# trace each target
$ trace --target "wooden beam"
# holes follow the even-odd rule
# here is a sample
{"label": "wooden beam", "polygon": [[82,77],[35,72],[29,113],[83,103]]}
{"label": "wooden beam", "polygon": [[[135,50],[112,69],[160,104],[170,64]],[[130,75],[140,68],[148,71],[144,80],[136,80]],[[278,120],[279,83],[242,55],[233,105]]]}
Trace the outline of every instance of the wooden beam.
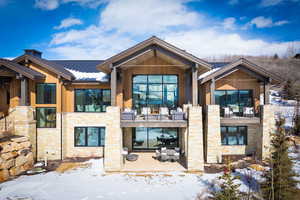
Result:
{"label": "wooden beam", "polygon": [[198,69],[198,64],[194,64],[196,65],[192,68],[192,104],[194,105],[198,105],[198,72],[197,67]]}
{"label": "wooden beam", "polygon": [[22,77],[21,80],[21,94],[20,105],[23,106],[28,106],[28,78],[24,77]]}
{"label": "wooden beam", "polygon": [[187,104],[191,104],[192,100],[192,90],[191,86],[192,84],[191,77],[192,77],[191,73],[191,69],[189,69],[185,71],[184,76],[184,84],[185,92],[184,96],[185,94],[185,99],[184,103]]}
{"label": "wooden beam", "polygon": [[211,104],[214,105],[215,103],[215,94],[214,96],[215,90],[215,80],[214,77],[211,81],[210,90],[211,96],[210,94],[211,98]]}
{"label": "wooden beam", "polygon": [[116,102],[117,90],[117,71],[116,67],[112,67],[111,65],[112,69],[110,82],[111,86],[111,104],[112,106],[116,106]]}

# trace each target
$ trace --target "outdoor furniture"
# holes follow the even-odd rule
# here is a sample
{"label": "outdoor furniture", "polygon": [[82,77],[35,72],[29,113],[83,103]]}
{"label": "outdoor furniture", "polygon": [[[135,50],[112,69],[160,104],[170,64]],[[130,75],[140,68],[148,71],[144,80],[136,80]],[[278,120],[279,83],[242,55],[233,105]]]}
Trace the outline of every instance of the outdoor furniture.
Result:
{"label": "outdoor furniture", "polygon": [[252,107],[244,107],[243,110],[243,116],[246,117],[253,117],[254,115],[254,108]]}
{"label": "outdoor furniture", "polygon": [[124,147],[122,153],[123,159],[123,163],[125,163],[125,159],[128,154],[128,148],[126,147]]}
{"label": "outdoor furniture", "polygon": [[138,155],[137,154],[133,154],[131,153],[126,156],[126,160],[131,161],[136,161],[138,159]]}
{"label": "outdoor furniture", "polygon": [[162,147],[161,150],[156,150],[156,159],[157,159],[163,162],[168,161],[174,162],[175,161],[179,161],[180,157],[180,152],[179,154],[180,149],[179,148],[173,149],[167,149],[166,147]]}
{"label": "outdoor furniture", "polygon": [[229,108],[231,107],[224,107],[223,109],[224,113],[224,117],[231,117],[233,115],[233,111]]}
{"label": "outdoor furniture", "polygon": [[121,113],[121,120],[135,120],[136,116],[136,111],[134,110],[128,109],[130,108],[125,108],[124,112]]}
{"label": "outdoor furniture", "polygon": [[172,110],[171,113],[171,119],[174,120],[184,120],[185,113],[183,112],[182,108],[178,107],[176,110]]}
{"label": "outdoor furniture", "polygon": [[159,111],[161,119],[169,119],[169,109],[166,107],[160,107]]}
{"label": "outdoor furniture", "polygon": [[135,140],[134,142],[134,146],[142,146],[144,142],[143,140]]}

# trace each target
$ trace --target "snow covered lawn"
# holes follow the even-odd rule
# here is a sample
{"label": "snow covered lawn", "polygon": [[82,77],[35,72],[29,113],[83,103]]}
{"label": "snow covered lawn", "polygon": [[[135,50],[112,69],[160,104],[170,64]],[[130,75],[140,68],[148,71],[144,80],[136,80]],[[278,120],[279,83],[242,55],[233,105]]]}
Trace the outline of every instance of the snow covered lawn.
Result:
{"label": "snow covered lawn", "polygon": [[[178,200],[195,199],[198,193],[209,190],[215,184],[220,173],[199,175],[180,172],[164,173],[130,174],[106,174],[103,172],[102,159],[97,160],[91,160],[87,162],[92,164],[87,168],[81,168],[63,173],[52,172],[30,176],[22,176],[14,180],[0,184],[0,199],[23,197],[28,197],[37,200],[56,200],[61,199],[84,200],[92,200],[103,199],[108,200],[112,199],[116,200],[121,199],[123,200],[128,199],[141,199],[145,200],[149,199],[167,199]],[[242,169],[235,173],[242,176],[240,183],[242,183],[240,190],[248,192],[247,179],[243,174],[249,174],[249,170]],[[252,170],[253,177],[259,179],[261,173]],[[257,180],[253,180],[251,188]]]}

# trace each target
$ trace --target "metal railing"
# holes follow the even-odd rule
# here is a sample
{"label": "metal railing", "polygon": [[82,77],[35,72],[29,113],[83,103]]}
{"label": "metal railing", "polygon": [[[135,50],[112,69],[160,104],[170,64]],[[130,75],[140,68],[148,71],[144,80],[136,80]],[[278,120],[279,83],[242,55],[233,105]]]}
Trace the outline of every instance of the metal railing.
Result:
{"label": "metal railing", "polygon": [[121,120],[136,121],[158,121],[182,120],[186,120],[186,114],[183,112],[181,112],[173,111],[168,114],[153,113],[145,114],[139,114],[134,110],[128,111],[126,111],[125,110],[121,112]]}
{"label": "metal railing", "polygon": [[[229,107],[229,110],[224,107],[220,107],[220,116],[224,118],[251,118],[260,117],[260,109],[257,109],[257,110],[253,107],[251,112],[248,112],[244,110],[237,112],[233,112]],[[227,106],[226,108],[228,108]]]}

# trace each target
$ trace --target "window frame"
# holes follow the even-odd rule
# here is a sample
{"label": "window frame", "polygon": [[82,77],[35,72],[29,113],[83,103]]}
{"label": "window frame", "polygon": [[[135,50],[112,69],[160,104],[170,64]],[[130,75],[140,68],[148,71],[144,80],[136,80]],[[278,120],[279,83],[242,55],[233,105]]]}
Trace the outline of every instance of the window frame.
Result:
{"label": "window frame", "polygon": [[[56,117],[57,112],[57,108],[55,107],[36,107],[36,112],[35,113],[36,117],[35,115],[36,119],[36,128],[52,128],[50,129],[54,128],[57,128],[57,115]],[[38,124],[39,124],[38,121],[39,117],[38,119],[38,113],[37,109],[55,109],[55,127],[39,127]]]}
{"label": "window frame", "polygon": [[[180,99],[180,95],[179,93],[180,87],[179,82],[180,82],[178,74],[133,74],[131,80],[131,93],[133,108],[137,109],[134,98],[134,84],[145,84],[146,86],[146,92],[145,90],[146,96],[146,105],[147,107],[151,107],[153,105],[157,105],[155,104],[149,104],[150,88],[150,86],[161,85],[162,89],[161,93],[162,97],[162,104],[157,104],[158,107],[166,107],[170,108],[167,103],[164,103],[165,98],[164,97],[164,87],[168,85],[176,85],[176,94],[177,94],[176,98],[175,103],[173,106],[174,108],[178,107]],[[149,82],[149,76],[161,76],[162,78],[160,83],[156,82]],[[177,82],[175,83],[171,83],[167,81],[165,81],[164,76],[176,76],[177,80]],[[134,78],[137,76],[146,76],[147,80],[144,82],[134,82]]]}
{"label": "window frame", "polygon": [[[91,88],[75,88],[74,91],[74,112],[85,113],[101,113],[106,112],[106,110],[104,111],[102,108],[102,106],[110,106],[111,104],[111,89],[107,89]],[[99,105],[101,110],[99,111],[85,111],[86,109],[84,105],[83,110],[84,111],[78,111],[77,108],[76,91],[80,91],[78,90],[99,90],[100,92],[100,96],[101,100]],[[110,91],[110,95],[109,97],[110,101],[107,105],[102,102],[104,102],[103,99],[103,92],[107,90],[108,91]]]}
{"label": "window frame", "polygon": [[[57,84],[55,83],[36,83],[35,86],[35,98],[36,96],[35,101],[35,103],[41,105],[55,105],[57,102]],[[37,91],[38,85],[55,85],[54,101],[54,103],[38,103],[38,89]]]}
{"label": "window frame", "polygon": [[[104,139],[105,137],[106,131],[106,127],[102,126],[75,126],[74,129],[74,147],[104,147],[105,145],[105,138],[104,140],[104,144],[101,144],[101,133],[102,135],[101,129],[104,129]],[[89,146],[88,143],[88,128],[97,128],[98,130],[98,145],[94,146],[96,145]],[[83,128],[85,130],[84,135],[85,133],[84,139],[85,137],[84,145],[76,145],[76,139],[75,135],[76,131],[76,128]]]}
{"label": "window frame", "polygon": [[[221,145],[224,146],[244,146],[248,145],[248,127],[246,126],[221,126],[220,131],[221,135]],[[233,127],[237,128],[237,132],[235,132],[235,135],[239,133],[241,134],[240,128],[245,128],[245,133],[243,133],[245,138],[243,144],[229,144],[227,137],[230,132],[228,131],[229,127]],[[226,144],[223,144],[223,140],[222,139],[223,134],[225,134],[226,140]],[[225,128],[226,128],[226,133],[222,133],[222,127]],[[237,141],[239,141],[237,136],[236,135],[237,143],[240,143]]]}

